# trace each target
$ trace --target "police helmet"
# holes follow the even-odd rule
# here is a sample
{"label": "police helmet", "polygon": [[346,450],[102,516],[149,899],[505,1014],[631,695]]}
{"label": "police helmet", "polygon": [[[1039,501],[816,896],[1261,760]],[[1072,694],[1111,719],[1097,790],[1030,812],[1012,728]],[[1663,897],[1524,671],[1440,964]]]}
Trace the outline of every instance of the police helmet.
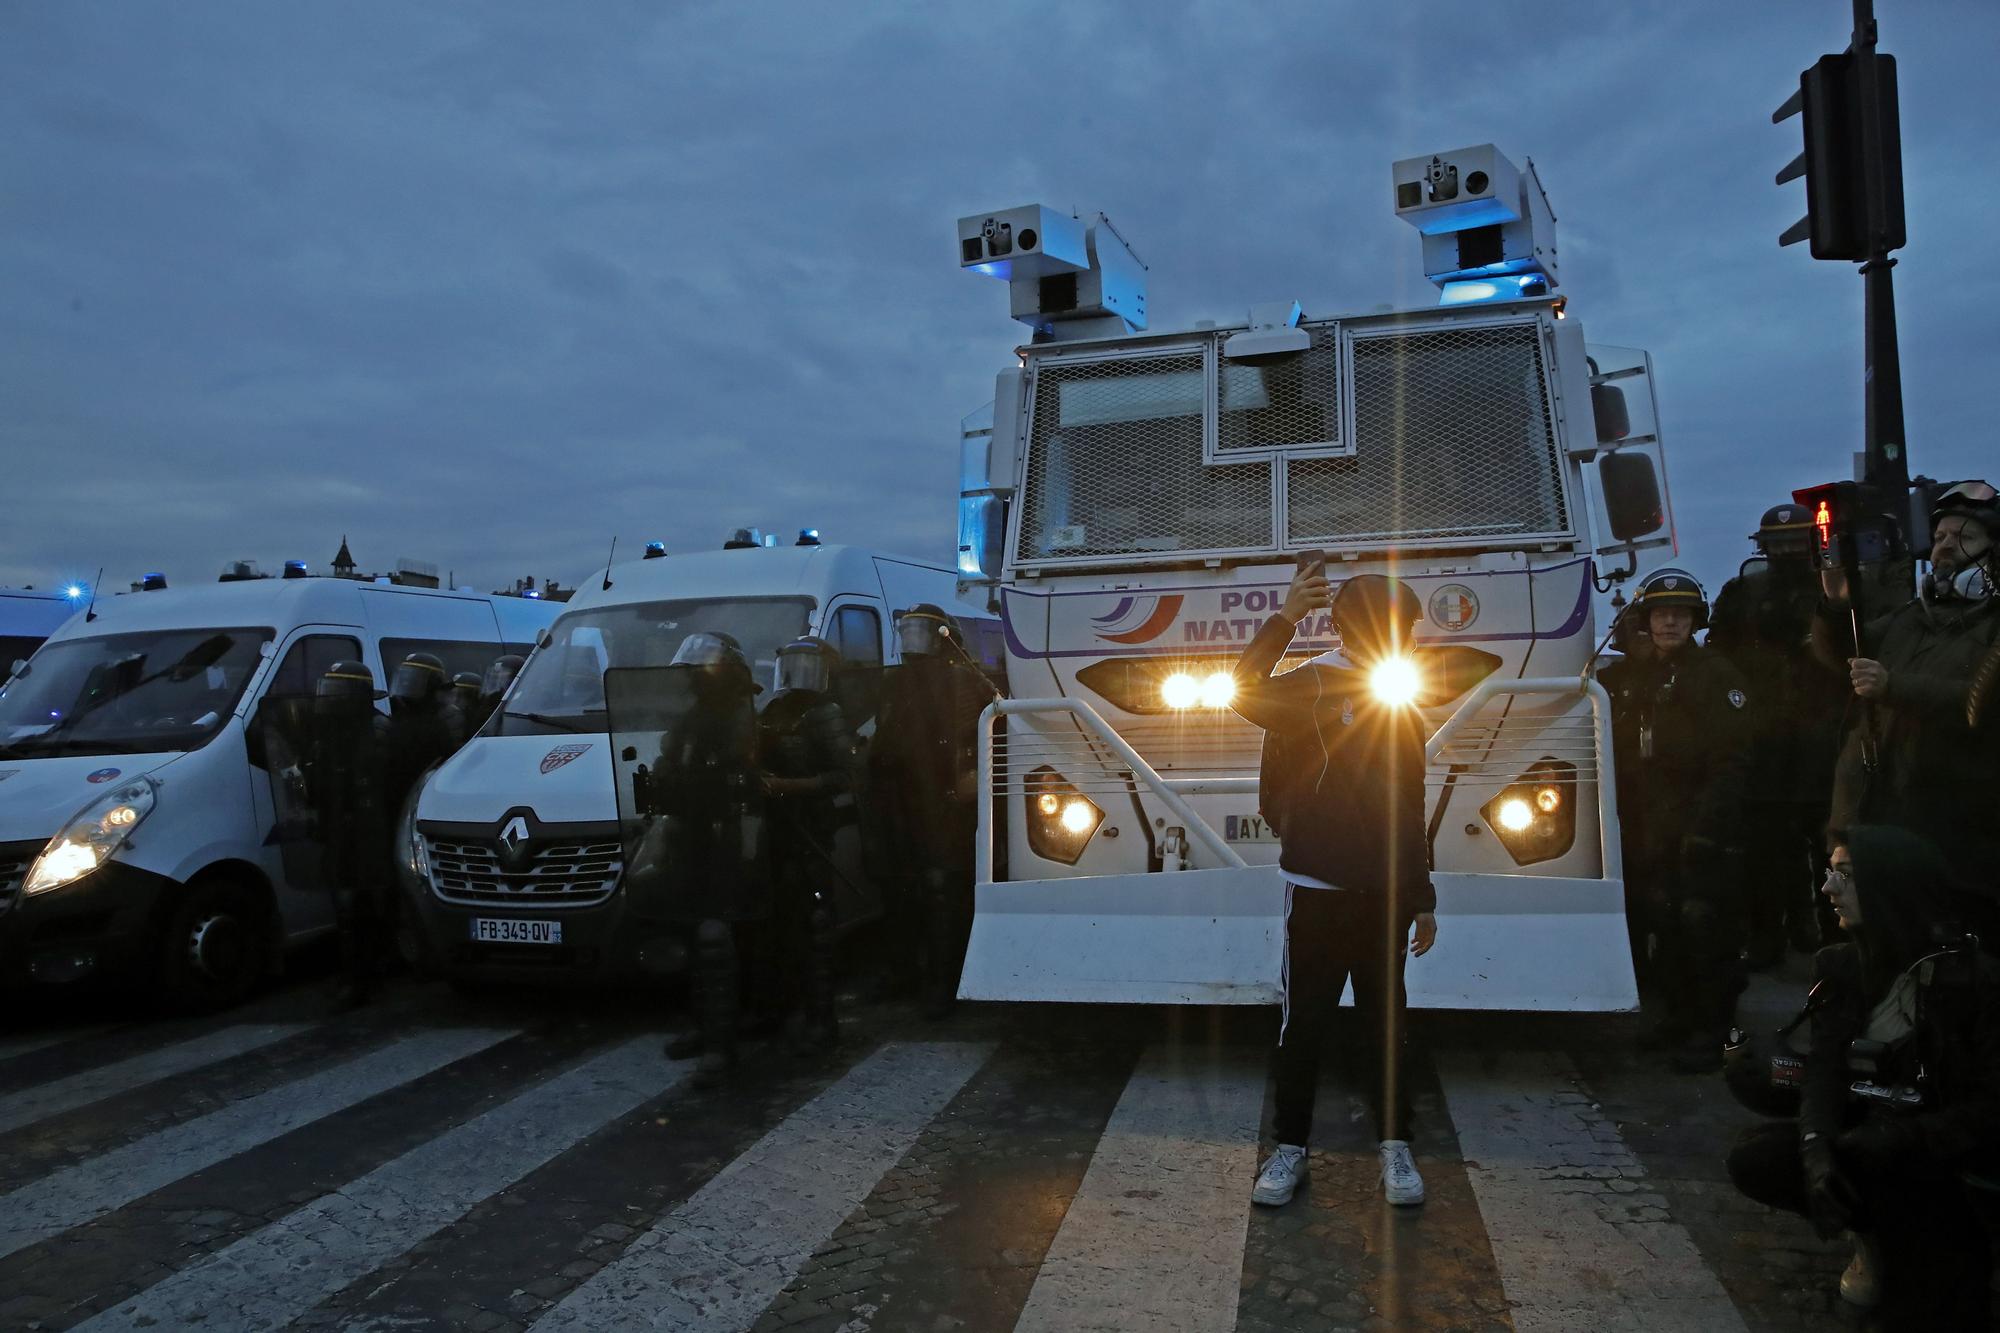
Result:
{"label": "police helmet", "polygon": [[450,686],[454,698],[469,703],[477,698],[481,689],[482,679],[479,674],[471,672],[460,672],[452,676]]}
{"label": "police helmet", "polygon": [[918,603],[897,616],[896,629],[902,654],[905,658],[933,656],[943,653],[947,644],[958,638],[955,625],[941,607],[930,603]]}
{"label": "police helmet", "polygon": [[1334,595],[1330,616],[1344,641],[1361,640],[1371,645],[1398,644],[1423,617],[1422,602],[1404,581],[1379,575],[1361,575],[1345,580]]}
{"label": "police helmet", "polygon": [[1933,504],[1930,517],[1933,530],[1946,517],[1961,516],[1970,518],[1980,523],[1991,540],[2000,541],[2000,499],[1992,485],[1983,480],[1973,479],[1953,483],[1939,494]]}
{"label": "police helmet", "polygon": [[1694,613],[1694,630],[1699,631],[1709,624],[1709,605],[1698,580],[1684,570],[1669,567],[1656,570],[1645,577],[1638,586],[1631,605],[1631,613],[1643,624],[1648,620],[1652,611],[1659,608],[1686,607]]}
{"label": "police helmet", "polygon": [[524,658],[514,654],[506,654],[495,660],[486,670],[480,686],[480,692],[483,699],[498,700],[511,685],[524,663]]}
{"label": "police helmet", "polygon": [[391,677],[388,696],[394,702],[408,703],[433,701],[441,695],[447,686],[447,673],[441,658],[431,652],[411,652],[395,669]]}
{"label": "police helmet", "polygon": [[316,696],[323,699],[356,698],[371,701],[377,696],[373,674],[364,662],[343,660],[331,663],[316,683]]}
{"label": "police helmet", "polygon": [[1802,556],[1809,557],[1814,553],[1814,527],[1811,514],[1806,506],[1793,502],[1787,502],[1772,507],[1763,514],[1757,531],[1750,537],[1757,549],[1768,557]]}
{"label": "police helmet", "polygon": [[784,645],[777,651],[777,682],[779,691],[796,690],[822,693],[828,689],[840,659],[838,651],[829,641],[813,636],[802,636]]}

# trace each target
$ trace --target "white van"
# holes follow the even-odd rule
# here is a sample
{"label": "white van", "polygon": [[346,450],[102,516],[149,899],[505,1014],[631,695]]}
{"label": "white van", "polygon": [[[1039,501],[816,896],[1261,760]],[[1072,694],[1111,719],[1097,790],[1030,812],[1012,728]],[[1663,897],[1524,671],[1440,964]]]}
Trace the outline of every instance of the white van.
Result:
{"label": "white van", "polygon": [[175,1002],[218,1006],[240,997],[274,966],[282,950],[332,928],[332,902],[315,876],[317,849],[280,838],[279,815],[291,799],[283,763],[269,757],[271,727],[335,660],[362,660],[382,683],[387,666],[418,650],[435,652],[452,672],[484,670],[502,652],[525,652],[559,608],[540,602],[327,578],[286,576],[100,598],[48,639],[0,694],[0,984],[159,978]]}
{"label": "white van", "polygon": [[[917,603],[935,603],[959,620],[982,664],[997,669],[1004,655],[992,615],[958,602],[955,570],[856,547],[811,544],[714,551],[621,563],[585,581],[486,726],[426,782],[403,838],[434,963],[453,979],[636,979],[680,969],[682,944],[639,921],[620,889],[624,858],[617,790],[643,756],[614,753],[603,680],[608,669],[667,666],[683,637],[698,631],[724,631],[739,639],[769,700],[779,647],[800,635],[816,634],[837,646],[847,667],[881,666],[897,659],[893,616]],[[858,836],[849,828],[834,851],[838,915],[849,924],[872,913],[876,897],[860,863]],[[869,718],[849,716],[862,735],[870,734]]]}

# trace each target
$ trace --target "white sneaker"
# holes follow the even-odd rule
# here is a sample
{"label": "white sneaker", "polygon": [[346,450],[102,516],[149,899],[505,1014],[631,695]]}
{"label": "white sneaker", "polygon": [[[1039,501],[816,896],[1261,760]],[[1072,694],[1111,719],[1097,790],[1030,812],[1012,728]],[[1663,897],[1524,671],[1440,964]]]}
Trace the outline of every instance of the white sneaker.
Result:
{"label": "white sneaker", "polygon": [[1425,1192],[1423,1180],[1414,1163],[1408,1143],[1401,1140],[1387,1140],[1381,1142],[1379,1149],[1382,1166],[1382,1180],[1385,1197],[1390,1204],[1400,1206],[1416,1205],[1424,1202]]}
{"label": "white sneaker", "polygon": [[1853,1257],[1839,1279],[1839,1294],[1845,1302],[1861,1309],[1875,1309],[1880,1303],[1880,1257],[1875,1241],[1856,1233],[1853,1237],[1855,1248]]}
{"label": "white sneaker", "polygon": [[1280,1144],[1261,1169],[1252,1196],[1253,1202],[1260,1205],[1277,1206],[1289,1203],[1305,1173],[1306,1150],[1304,1146]]}

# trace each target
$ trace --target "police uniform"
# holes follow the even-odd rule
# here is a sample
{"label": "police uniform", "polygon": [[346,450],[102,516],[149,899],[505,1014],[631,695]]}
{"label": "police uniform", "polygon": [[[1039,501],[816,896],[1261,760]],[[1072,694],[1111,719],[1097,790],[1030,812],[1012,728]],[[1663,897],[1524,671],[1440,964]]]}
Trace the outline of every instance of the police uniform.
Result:
{"label": "police uniform", "polygon": [[868,763],[870,796],[882,818],[897,901],[890,905],[893,969],[917,960],[921,987],[932,1011],[942,1011],[955,997],[971,922],[973,844],[976,820],[970,781],[976,763],[977,719],[995,692],[956,645],[956,632],[940,608],[923,603],[898,618],[904,660],[887,684]]}
{"label": "police uniform", "polygon": [[1845,690],[1812,660],[1808,642],[1820,590],[1812,559],[1811,520],[1804,506],[1784,503],[1767,511],[1754,538],[1760,553],[1723,587],[1716,599],[1706,644],[1736,666],[1754,700],[1747,816],[1743,826],[1747,941],[1753,965],[1769,965],[1783,954],[1787,931],[1796,947],[1807,950],[1818,947],[1821,911],[1817,891],[1823,859],[1821,836],[1840,738]]}
{"label": "police uniform", "polygon": [[[1658,1040],[1684,1044],[1675,1064],[1691,1070],[1717,1066],[1742,984],[1740,957],[1740,839],[1750,767],[1751,698],[1740,674],[1720,653],[1690,642],[1673,651],[1622,660],[1605,668],[1599,679],[1611,698],[1628,923],[1639,982],[1659,1016]],[[1626,614],[1649,617],[1655,607],[1685,606],[1696,612],[1696,630],[1706,618],[1706,602],[1695,579],[1679,570],[1661,570],[1648,577]]]}
{"label": "police uniform", "polygon": [[334,897],[349,1004],[365,1001],[384,969],[389,928],[392,874],[390,834],[383,816],[379,783],[380,758],[372,674],[363,662],[343,661],[331,664],[316,686],[308,784],[313,798],[328,886]]}
{"label": "police uniform", "polygon": [[826,641],[805,637],[779,649],[779,689],[759,718],[759,760],[768,777],[773,897],[765,991],[778,1018],[803,1010],[802,1044],[823,1049],[838,1037],[834,1006],[834,964],[833,849],[845,809],[851,813],[857,752],[841,706],[829,691],[838,654]]}

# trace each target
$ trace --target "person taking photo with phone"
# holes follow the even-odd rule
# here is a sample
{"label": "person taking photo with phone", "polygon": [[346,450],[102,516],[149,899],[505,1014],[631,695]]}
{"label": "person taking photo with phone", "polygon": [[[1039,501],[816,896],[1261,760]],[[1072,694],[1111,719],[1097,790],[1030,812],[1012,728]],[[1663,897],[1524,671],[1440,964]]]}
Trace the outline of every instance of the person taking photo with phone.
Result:
{"label": "person taking photo with phone", "polygon": [[[1427,953],[1436,939],[1435,903],[1424,824],[1425,727],[1415,701],[1420,682],[1407,653],[1422,609],[1414,593],[1400,581],[1371,574],[1352,578],[1331,595],[1322,553],[1304,553],[1280,611],[1261,628],[1238,663],[1234,711],[1265,731],[1259,798],[1263,819],[1279,836],[1287,891],[1284,1013],[1276,1059],[1275,1149],[1260,1171],[1251,1197],[1258,1204],[1282,1205],[1291,1199],[1305,1171],[1321,1052],[1351,976],[1378,1141],[1385,1198],[1395,1206],[1422,1203],[1425,1187],[1408,1148],[1412,1112],[1402,1073],[1406,957]],[[1329,606],[1342,647],[1274,676],[1300,621]]]}

